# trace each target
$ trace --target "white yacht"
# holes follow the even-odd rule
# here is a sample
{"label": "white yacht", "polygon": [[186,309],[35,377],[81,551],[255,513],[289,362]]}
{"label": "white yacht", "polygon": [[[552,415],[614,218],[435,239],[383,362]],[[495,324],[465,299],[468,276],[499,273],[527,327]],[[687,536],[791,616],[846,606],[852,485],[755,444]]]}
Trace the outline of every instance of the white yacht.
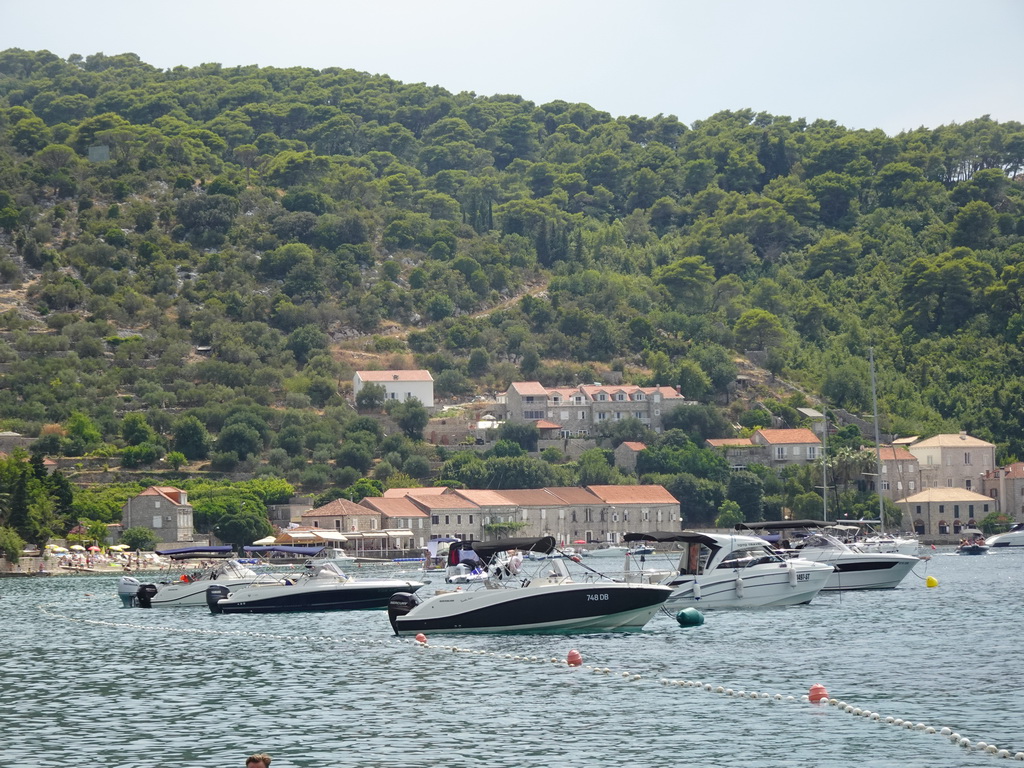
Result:
{"label": "white yacht", "polygon": [[818,520],[785,520],[770,522],[737,524],[736,530],[761,531],[774,533],[781,550],[809,560],[834,566],[835,570],[824,587],[824,591],[864,589],[894,589],[907,576],[921,560],[916,556],[893,553],[861,552],[822,530],[834,524]]}
{"label": "white yacht", "polygon": [[986,543],[991,548],[1024,547],[1024,522],[1014,524],[1008,531],[988,538]]}
{"label": "white yacht", "polygon": [[646,559],[645,568],[651,569],[651,561],[665,556],[669,571],[631,570],[628,558],[625,573],[625,580],[657,581],[672,587],[673,591],[665,605],[673,610],[691,606],[702,609],[742,609],[787,606],[808,603],[824,588],[834,570],[832,566],[800,558],[786,558],[775,551],[762,539],[751,535],[706,533],[690,531],[674,532],[630,533],[625,535],[625,541],[641,541],[681,545],[682,549],[665,552]]}
{"label": "white yacht", "polygon": [[862,520],[851,521],[847,524],[855,528],[855,540],[856,548],[866,552],[895,553],[913,555],[918,554],[920,547],[919,541],[913,537],[893,534],[889,534],[883,531],[879,520]]}

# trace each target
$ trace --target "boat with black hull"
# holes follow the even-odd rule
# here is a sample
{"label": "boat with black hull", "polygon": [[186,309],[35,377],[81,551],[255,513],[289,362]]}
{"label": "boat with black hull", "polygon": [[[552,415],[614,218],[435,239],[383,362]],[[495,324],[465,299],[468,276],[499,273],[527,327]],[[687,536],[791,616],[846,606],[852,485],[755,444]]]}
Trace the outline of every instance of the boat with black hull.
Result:
{"label": "boat with black hull", "polygon": [[822,591],[896,588],[921,560],[916,556],[894,553],[862,552],[822,530],[835,525],[824,521],[804,519],[754,523],[740,523],[734,527],[739,531],[752,531],[763,538],[770,537],[775,539],[781,550],[791,555],[834,566],[834,570]]}
{"label": "boat with black hull", "polygon": [[[205,591],[206,602],[212,613],[283,613],[290,612],[381,609],[387,606],[392,596],[397,592],[414,593],[424,586],[423,582],[398,579],[352,578],[345,573],[336,559],[313,560],[307,563],[302,573],[282,579],[277,583],[245,585],[234,588],[220,584],[211,584]],[[295,547],[246,547],[247,550],[264,556],[285,550],[286,555]]]}
{"label": "boat with black hull", "polygon": [[512,539],[493,542],[472,541],[473,550],[487,568],[487,578],[462,590],[438,592],[424,599],[415,594],[397,593],[388,604],[389,619],[396,636],[431,632],[440,633],[558,632],[628,630],[640,630],[664,604],[673,590],[667,586],[616,581],[582,565],[585,575],[581,581],[570,574],[568,562],[577,562],[567,557],[525,561],[517,552],[549,555],[555,551],[555,539],[551,536],[534,539]]}

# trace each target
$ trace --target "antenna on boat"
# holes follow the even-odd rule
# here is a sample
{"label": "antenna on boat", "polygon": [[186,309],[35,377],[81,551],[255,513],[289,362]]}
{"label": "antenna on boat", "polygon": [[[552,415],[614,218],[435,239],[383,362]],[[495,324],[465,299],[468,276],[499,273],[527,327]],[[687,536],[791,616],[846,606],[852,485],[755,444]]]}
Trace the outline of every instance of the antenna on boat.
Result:
{"label": "antenna on boat", "polygon": [[876,380],[873,353],[873,348],[869,348],[869,359],[871,378],[871,387],[874,417],[874,437],[876,448],[876,455],[878,479],[876,489],[879,501],[879,533],[885,535],[884,502],[882,494],[882,461],[881,457],[876,388]]}

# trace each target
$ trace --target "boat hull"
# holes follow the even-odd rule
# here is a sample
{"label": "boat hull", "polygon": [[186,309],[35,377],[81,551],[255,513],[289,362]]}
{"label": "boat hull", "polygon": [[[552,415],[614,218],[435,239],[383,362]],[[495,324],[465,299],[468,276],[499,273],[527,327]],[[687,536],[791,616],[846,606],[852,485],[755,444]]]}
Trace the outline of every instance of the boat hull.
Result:
{"label": "boat hull", "polygon": [[1024,547],[1024,531],[1015,531],[1009,533],[999,534],[987,539],[988,545],[993,548]]}
{"label": "boat hull", "polygon": [[666,607],[675,610],[689,607],[701,609],[743,609],[781,607],[809,603],[828,583],[834,570],[826,565],[815,563],[800,569],[795,569],[791,576],[789,567],[768,566],[729,573],[715,573],[700,577],[682,577],[673,582],[674,591],[666,603]]}
{"label": "boat hull", "polygon": [[389,607],[389,618],[396,635],[405,635],[430,632],[451,633],[572,632],[583,631],[640,630],[665,603],[672,590],[667,586],[614,583],[567,583],[547,586],[455,592],[434,595],[415,606],[406,615],[397,615]]}
{"label": "boat hull", "polygon": [[[920,561],[917,557],[904,555],[890,554],[857,553],[856,555],[843,554],[832,559],[818,560],[834,566],[835,569],[822,591],[832,591],[870,589],[895,589]],[[802,553],[802,557],[808,557],[808,553]]]}
{"label": "boat hull", "polygon": [[989,551],[990,547],[987,545],[965,545],[957,548],[956,552],[960,555],[970,556],[983,555]]}
{"label": "boat hull", "polygon": [[216,591],[216,587],[209,587],[205,599],[212,613],[273,613],[381,609],[386,608],[392,596],[398,592],[415,592],[424,585],[419,582],[406,582],[394,580],[367,580],[335,583],[316,583],[246,587],[230,593],[225,598],[223,589]]}

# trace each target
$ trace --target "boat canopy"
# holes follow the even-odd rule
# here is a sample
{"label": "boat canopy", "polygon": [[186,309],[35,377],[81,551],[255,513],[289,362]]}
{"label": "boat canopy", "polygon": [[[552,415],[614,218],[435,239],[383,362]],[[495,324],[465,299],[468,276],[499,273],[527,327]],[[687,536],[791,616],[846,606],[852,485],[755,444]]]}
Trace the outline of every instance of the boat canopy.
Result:
{"label": "boat canopy", "polygon": [[534,551],[547,554],[555,550],[555,540],[553,536],[537,538],[523,538],[484,542],[476,541],[469,542],[480,559],[486,562],[497,553],[509,550]]}
{"label": "boat canopy", "polygon": [[709,546],[715,545],[719,543],[715,538],[695,531],[654,531],[656,532],[633,533],[627,533],[622,537],[625,542],[646,541],[665,543],[667,542],[698,543]]}
{"label": "boat canopy", "polygon": [[315,556],[324,550],[325,546],[292,546],[282,545],[260,546],[249,545],[242,547],[246,552],[256,554],[265,554],[276,553],[298,555]]}
{"label": "boat canopy", "polygon": [[794,529],[825,528],[833,526],[835,524],[820,520],[805,519],[801,520],[787,520],[766,522],[748,523],[737,523],[734,527],[736,531],[750,530],[754,531],[765,530],[783,530]]}
{"label": "boat canopy", "polygon": [[175,560],[195,558],[226,557],[230,556],[233,552],[233,547],[229,545],[219,545],[213,546],[207,545],[173,549],[155,550],[155,554],[162,556],[167,556]]}

